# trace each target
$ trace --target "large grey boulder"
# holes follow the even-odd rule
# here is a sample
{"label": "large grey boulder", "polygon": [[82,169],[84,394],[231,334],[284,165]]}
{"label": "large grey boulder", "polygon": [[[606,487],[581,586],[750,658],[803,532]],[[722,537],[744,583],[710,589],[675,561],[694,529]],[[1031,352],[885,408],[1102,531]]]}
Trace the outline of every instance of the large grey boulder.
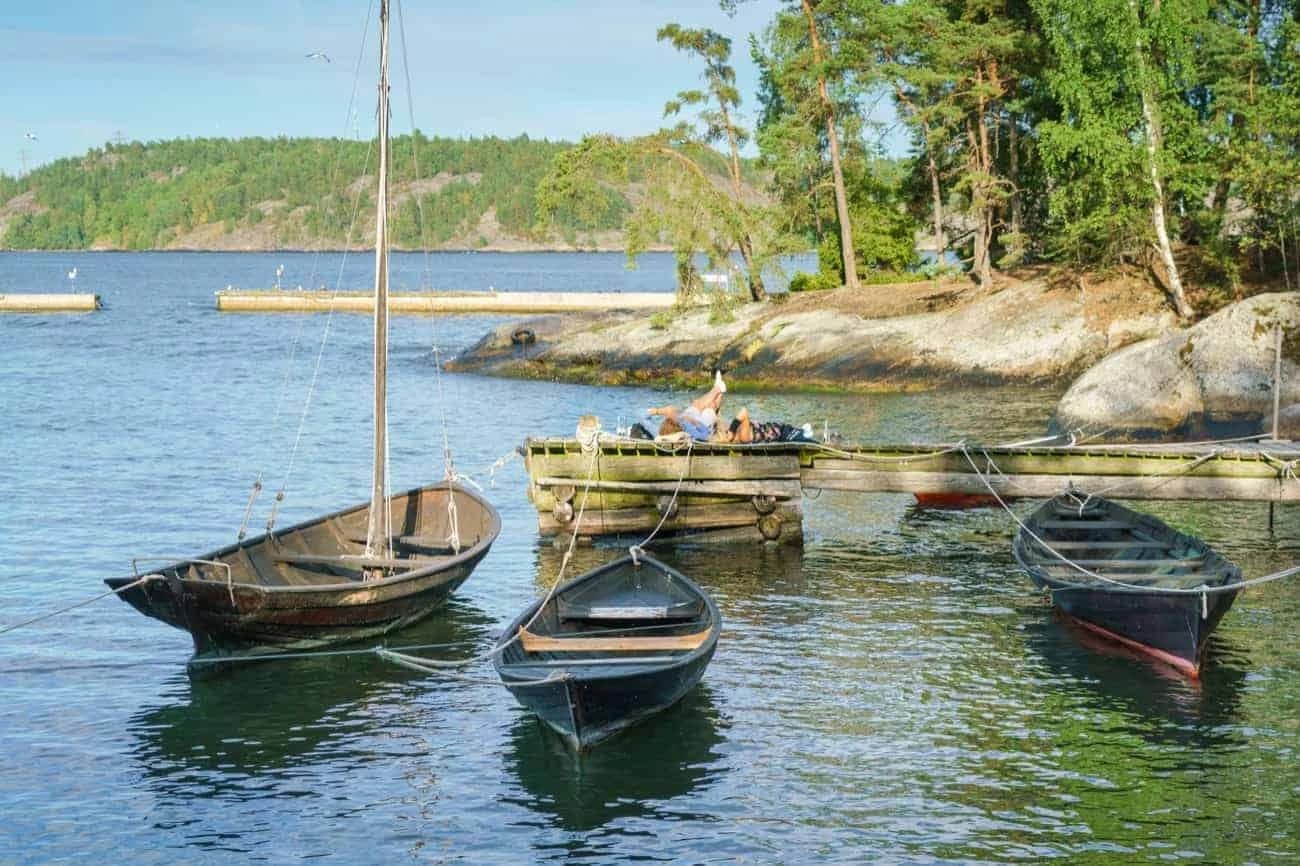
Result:
{"label": "large grey boulder", "polygon": [[1233,305],[1192,326],[1129,346],[1109,356],[1075,380],[1059,403],[1054,424],[1060,430],[1080,429],[1092,435],[1139,436],[1179,434],[1194,435],[1232,430],[1256,429],[1265,417],[1271,425],[1274,358],[1273,325],[1283,327],[1282,405],[1300,402],[1300,365],[1296,364],[1294,338],[1300,325],[1300,293],[1261,294]]}

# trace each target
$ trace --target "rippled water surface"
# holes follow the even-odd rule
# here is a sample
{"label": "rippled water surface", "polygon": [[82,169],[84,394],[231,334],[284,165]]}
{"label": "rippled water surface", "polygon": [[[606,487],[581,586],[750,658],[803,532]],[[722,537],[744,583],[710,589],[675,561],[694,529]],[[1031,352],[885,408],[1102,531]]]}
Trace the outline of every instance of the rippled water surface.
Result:
{"label": "rippled water surface", "polygon": [[[1012,563],[1008,520],[996,511],[923,511],[906,496],[827,494],[808,501],[804,549],[683,547],[664,555],[715,594],[725,617],[723,640],[701,686],[677,707],[578,760],[517,706],[481,664],[456,680],[414,674],[363,655],[250,665],[230,677],[191,683],[184,672],[190,638],[109,598],[0,637],[0,863],[69,860],[142,863],[270,861],[523,863],[537,861],[848,862],[1297,863],[1300,851],[1300,584],[1275,583],[1243,594],[1216,633],[1201,684],[1085,638],[1057,620]],[[129,573],[132,556],[195,555],[232,541],[259,471],[269,490],[255,506],[254,527],[264,523],[271,493],[288,479],[283,521],[295,521],[363,500],[369,474],[369,321],[362,317],[216,315],[212,289],[268,284],[283,261],[285,285],[335,282],[339,256],[150,254],[1,254],[0,291],[63,289],[75,264],[78,290],[101,292],[108,307],[97,315],[0,317],[0,625],[97,594],[101,577]],[[1039,434],[1057,396],[1050,391],[986,390],[891,396],[735,395],[759,416],[809,420],[867,440],[1006,440]],[[612,421],[681,395],[444,375],[442,387],[457,465],[487,484],[489,466],[530,434],[569,432],[584,412]],[[487,489],[505,524],[493,551],[440,615],[391,639],[392,644],[452,643],[446,657],[472,655],[557,573],[560,554],[539,540],[518,460]],[[466,347],[500,319],[395,319],[390,370],[394,484],[423,484],[443,473],[435,354]],[[651,256],[630,273],[617,255],[434,255],[431,284],[444,289],[657,289],[672,285],[671,259]],[[1283,509],[1272,532],[1264,505],[1154,504],[1151,511],[1204,537],[1255,575],[1294,562],[1300,547],[1300,511]],[[422,258],[398,256],[394,284],[419,285]],[[356,256],[344,266],[344,284],[365,285],[371,263]],[[579,569],[616,556],[617,549],[579,549]]]}

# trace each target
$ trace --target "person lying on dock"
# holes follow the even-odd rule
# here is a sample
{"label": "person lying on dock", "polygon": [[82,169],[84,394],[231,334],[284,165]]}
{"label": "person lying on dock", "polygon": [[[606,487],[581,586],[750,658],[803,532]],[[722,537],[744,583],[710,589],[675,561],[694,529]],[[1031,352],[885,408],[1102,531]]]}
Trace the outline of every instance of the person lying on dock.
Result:
{"label": "person lying on dock", "polygon": [[722,441],[739,444],[785,442],[815,442],[810,424],[797,427],[788,423],[771,421],[765,422],[756,422],[751,419],[747,407],[742,407],[726,432],[721,435]]}
{"label": "person lying on dock", "polygon": [[661,437],[684,431],[694,441],[709,441],[718,435],[718,420],[726,388],[720,371],[715,371],[715,378],[713,386],[710,391],[694,400],[687,406],[681,409],[673,406],[652,407],[648,410],[647,415],[664,418],[658,434]]}

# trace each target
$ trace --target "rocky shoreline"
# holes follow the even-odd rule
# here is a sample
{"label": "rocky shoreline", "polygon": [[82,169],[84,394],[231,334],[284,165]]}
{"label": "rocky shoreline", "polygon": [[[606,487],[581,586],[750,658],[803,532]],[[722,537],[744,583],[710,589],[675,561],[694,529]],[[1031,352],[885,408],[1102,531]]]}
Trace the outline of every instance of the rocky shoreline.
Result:
{"label": "rocky shoreline", "polygon": [[1121,347],[1168,332],[1177,324],[1159,292],[1139,280],[1121,279],[1090,285],[1035,275],[1007,280],[992,292],[979,292],[964,280],[869,286],[855,292],[845,289],[788,296],[783,303],[743,304],[721,320],[717,311],[699,307],[672,317],[619,314],[582,317],[543,316],[498,327],[452,362],[452,369],[512,377],[598,384],[650,384],[698,386],[715,366],[728,370],[728,380],[744,390],[804,389],[855,392],[905,391],[955,384],[986,385],[1067,382]]}
{"label": "rocky shoreline", "polygon": [[615,314],[534,317],[500,326],[452,361],[450,369],[501,376],[595,384],[701,388],[715,366],[728,370],[728,381],[739,390],[820,390],[830,392],[895,392],[958,385],[1068,385],[1051,425],[1054,431],[1081,430],[1095,439],[1171,439],[1267,432],[1271,429],[1275,325],[1282,329],[1281,395],[1283,438],[1300,438],[1300,292],[1259,294],[1231,305],[1189,327],[1181,327],[1159,291],[1143,280],[1119,278],[1093,283],[1032,275],[1024,279],[1007,279],[992,292],[978,292],[966,282],[917,283],[793,295],[781,302],[743,305],[721,316],[717,310],[697,308],[671,315]]}

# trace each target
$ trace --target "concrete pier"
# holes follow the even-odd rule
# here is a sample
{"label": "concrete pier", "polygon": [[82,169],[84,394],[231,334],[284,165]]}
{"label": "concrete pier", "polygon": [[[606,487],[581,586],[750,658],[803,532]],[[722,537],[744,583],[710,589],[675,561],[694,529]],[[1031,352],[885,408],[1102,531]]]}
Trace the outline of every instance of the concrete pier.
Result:
{"label": "concrete pier", "polygon": [[[394,314],[436,314],[481,313],[519,314],[667,309],[673,306],[677,296],[671,292],[426,292],[420,293],[396,292],[389,295],[389,311]],[[244,290],[229,289],[216,292],[217,311],[260,313],[344,312],[373,313],[373,294],[369,291]]]}
{"label": "concrete pier", "polygon": [[90,312],[97,310],[103,307],[98,294],[44,293],[13,293],[0,295],[0,312],[19,313]]}

